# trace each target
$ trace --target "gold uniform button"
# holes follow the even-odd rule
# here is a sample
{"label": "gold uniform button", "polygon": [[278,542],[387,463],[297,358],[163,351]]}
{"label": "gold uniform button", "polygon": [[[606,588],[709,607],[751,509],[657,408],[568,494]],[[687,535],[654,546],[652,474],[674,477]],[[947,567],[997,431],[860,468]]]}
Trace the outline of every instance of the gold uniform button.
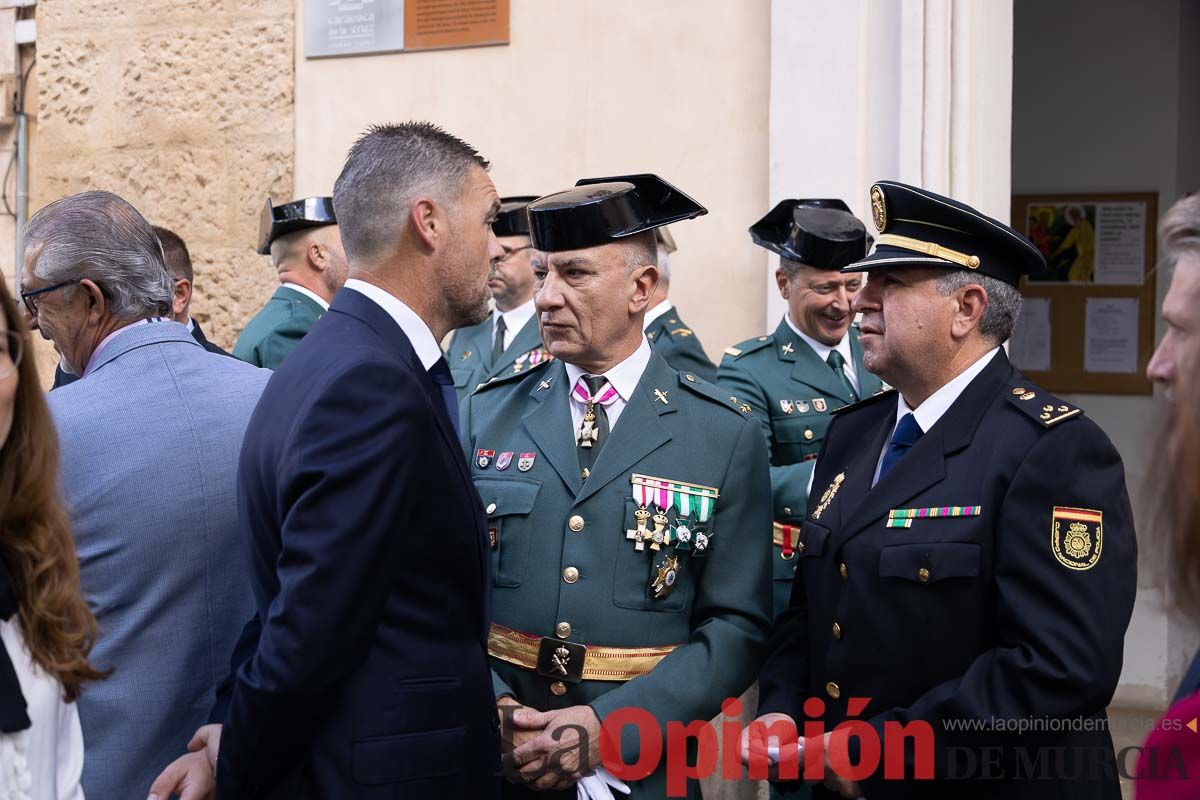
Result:
{"label": "gold uniform button", "polygon": [[812,441],[814,438],[814,432],[810,429],[806,429],[804,435],[805,441]]}
{"label": "gold uniform button", "polygon": [[564,639],[569,638],[572,632],[572,628],[569,623],[564,621],[557,624],[555,629],[557,637]]}
{"label": "gold uniform button", "polygon": [[840,626],[837,622],[834,622],[832,626],[832,633],[835,639],[840,640],[842,635],[842,630]]}
{"label": "gold uniform button", "polygon": [[839,572],[841,576],[844,580],[848,580],[848,569],[846,564],[843,562],[839,564]]}
{"label": "gold uniform button", "polygon": [[696,378],[691,374],[685,374],[685,379],[689,382],[695,382]]}
{"label": "gold uniform button", "polygon": [[927,568],[921,567],[918,572],[918,578],[920,582],[925,583],[929,582],[930,576],[930,572]]}
{"label": "gold uniform button", "polygon": [[556,681],[550,684],[550,691],[556,696],[561,696],[566,693],[567,689],[564,683],[560,681]]}
{"label": "gold uniform button", "polygon": [[490,515],[496,511],[497,507],[496,503],[490,503],[486,508],[486,513]]}
{"label": "gold uniform button", "polygon": [[583,517],[578,515],[574,515],[569,518],[568,525],[571,531],[575,532],[579,532],[583,529],[585,522]]}
{"label": "gold uniform button", "polygon": [[792,509],[789,507],[784,507],[783,511],[785,515],[791,516],[792,514]]}
{"label": "gold uniform button", "polygon": [[833,682],[828,682],[825,687],[828,695],[835,700],[840,698],[841,691],[839,686]]}
{"label": "gold uniform button", "polygon": [[766,336],[762,336],[758,338],[758,341],[762,342],[767,340],[770,337]]}
{"label": "gold uniform button", "polygon": [[567,567],[563,572],[563,580],[569,584],[574,584],[579,579],[579,570],[574,567]]}

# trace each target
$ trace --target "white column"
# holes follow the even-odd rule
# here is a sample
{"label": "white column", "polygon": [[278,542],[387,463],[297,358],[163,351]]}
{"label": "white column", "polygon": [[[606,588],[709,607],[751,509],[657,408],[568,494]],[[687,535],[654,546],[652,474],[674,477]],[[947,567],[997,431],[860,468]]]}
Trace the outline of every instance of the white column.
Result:
{"label": "white column", "polygon": [[[770,116],[770,206],[786,197],[841,197],[873,232],[867,202],[868,187],[877,179],[895,179],[954,197],[1006,222],[1010,207],[1012,58],[1012,0],[772,0]],[[768,326],[772,328],[785,307],[769,274],[764,276]]]}

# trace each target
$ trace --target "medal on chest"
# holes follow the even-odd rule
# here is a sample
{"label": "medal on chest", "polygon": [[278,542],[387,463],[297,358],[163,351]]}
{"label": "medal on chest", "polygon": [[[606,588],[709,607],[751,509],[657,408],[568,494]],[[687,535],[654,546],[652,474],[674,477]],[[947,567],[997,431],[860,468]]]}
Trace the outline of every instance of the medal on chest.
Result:
{"label": "medal on chest", "polygon": [[632,494],[637,507],[634,513],[636,527],[626,531],[626,539],[633,541],[636,550],[643,551],[648,543],[650,551],[660,551],[663,557],[655,564],[650,589],[655,600],[665,598],[674,587],[688,555],[700,556],[706,552],[710,543],[709,523],[719,491],[715,488],[634,473],[631,477]]}

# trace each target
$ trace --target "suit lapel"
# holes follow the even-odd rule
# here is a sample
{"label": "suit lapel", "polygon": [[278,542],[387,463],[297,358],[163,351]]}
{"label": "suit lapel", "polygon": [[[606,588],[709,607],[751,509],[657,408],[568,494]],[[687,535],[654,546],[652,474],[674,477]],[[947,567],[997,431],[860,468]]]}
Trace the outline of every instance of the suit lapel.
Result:
{"label": "suit lapel", "polygon": [[[679,385],[677,375],[657,353],[652,353],[650,361],[591,470],[591,474],[578,495],[577,501],[582,501],[622,475],[646,456],[670,440],[671,436],[658,417],[678,410],[670,399],[670,391]],[[665,404],[653,394],[655,389],[663,390],[669,399]]]}
{"label": "suit lapel", "polygon": [[530,394],[537,402],[522,418],[524,426],[540,451],[570,489],[572,495],[577,495],[582,483],[569,405],[569,389],[565,368],[562,362],[556,361],[548,368],[540,381],[535,385]]}
{"label": "suit lapel", "polygon": [[541,345],[540,332],[535,313],[518,332],[516,336],[497,361],[489,368],[486,379],[491,379],[516,362],[517,357],[524,354]]}
{"label": "suit lapel", "polygon": [[[893,509],[899,507],[944,479],[946,474],[945,458],[970,444],[986,409],[1012,374],[1012,369],[1002,349],[968,385],[930,431],[926,432],[894,468],[866,493],[839,529],[834,545],[839,546]],[[857,465],[870,473],[865,477],[868,486],[884,444],[895,423],[894,407],[884,436],[876,436],[876,448],[865,450]]]}
{"label": "suit lapel", "polygon": [[775,332],[777,354],[782,361],[794,362],[790,376],[792,380],[808,385],[824,395],[839,399],[846,405],[854,402],[828,364],[820,359],[814,350],[795,333],[784,318]]}

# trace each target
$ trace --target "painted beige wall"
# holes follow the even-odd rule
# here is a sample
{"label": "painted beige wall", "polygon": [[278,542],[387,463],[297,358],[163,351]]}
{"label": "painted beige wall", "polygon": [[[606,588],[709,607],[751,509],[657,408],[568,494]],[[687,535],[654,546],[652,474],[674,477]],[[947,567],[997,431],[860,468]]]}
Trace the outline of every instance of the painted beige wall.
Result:
{"label": "painted beige wall", "polygon": [[769,3],[716,0],[607,0],[593,3],[556,0],[511,0],[511,42],[509,46],[309,61],[303,57],[303,2],[297,4],[295,187],[298,195],[330,193],[351,142],[372,122],[431,119],[476,146],[493,164],[492,176],[501,194],[539,194],[569,187],[578,177],[648,171],[658,173],[707,206],[709,215],[671,228],[681,249],[672,258],[672,297],[713,358],[718,358],[723,347],[764,330],[763,283],[767,267],[766,252],[753,246],[745,229],[766,210],[768,175]]}

